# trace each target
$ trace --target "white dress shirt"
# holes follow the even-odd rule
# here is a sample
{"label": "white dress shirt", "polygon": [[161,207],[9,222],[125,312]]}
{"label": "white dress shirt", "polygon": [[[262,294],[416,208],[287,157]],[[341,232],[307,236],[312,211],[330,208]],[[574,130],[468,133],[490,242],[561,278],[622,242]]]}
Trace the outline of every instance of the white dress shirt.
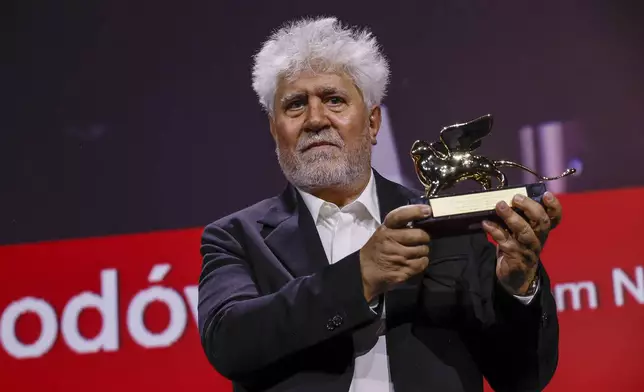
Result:
{"label": "white dress shirt", "polygon": [[[341,208],[331,203],[298,189],[305,203],[313,218],[328,261],[332,264],[363,247],[381,223],[378,198],[373,171],[367,186],[357,199]],[[354,372],[349,392],[393,392],[394,390],[390,375],[386,346],[386,337],[383,332],[384,321],[369,330],[378,336],[375,345],[371,346],[373,339],[366,349],[356,353]],[[527,305],[533,297],[516,297]],[[383,305],[382,316],[384,320],[385,314]],[[360,347],[359,343],[355,346]]]}

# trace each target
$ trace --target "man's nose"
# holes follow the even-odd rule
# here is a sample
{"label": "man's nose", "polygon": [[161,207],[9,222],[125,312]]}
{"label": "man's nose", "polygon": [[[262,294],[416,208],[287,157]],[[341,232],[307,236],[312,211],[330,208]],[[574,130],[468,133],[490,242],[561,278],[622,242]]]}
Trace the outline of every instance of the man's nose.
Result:
{"label": "man's nose", "polygon": [[304,126],[305,129],[312,132],[317,132],[322,130],[330,126],[330,123],[326,115],[324,104],[321,100],[317,99],[312,99],[309,104],[307,108],[306,116],[307,116]]}

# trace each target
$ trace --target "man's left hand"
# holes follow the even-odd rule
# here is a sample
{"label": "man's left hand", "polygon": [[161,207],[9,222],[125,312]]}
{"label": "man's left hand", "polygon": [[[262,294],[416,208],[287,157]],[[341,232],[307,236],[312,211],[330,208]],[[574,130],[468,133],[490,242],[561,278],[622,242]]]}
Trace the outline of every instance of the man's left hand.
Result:
{"label": "man's left hand", "polygon": [[536,276],[538,269],[539,256],[550,231],[558,225],[561,220],[562,210],[561,205],[551,192],[546,192],[543,199],[545,207],[532,199],[519,195],[515,196],[511,204],[525,213],[526,220],[515,212],[504,202],[499,202],[496,206],[496,212],[509,228],[505,230],[495,223],[488,221],[483,221],[483,229],[497,242],[497,260],[496,273],[500,283],[511,293],[517,295],[525,295]]}

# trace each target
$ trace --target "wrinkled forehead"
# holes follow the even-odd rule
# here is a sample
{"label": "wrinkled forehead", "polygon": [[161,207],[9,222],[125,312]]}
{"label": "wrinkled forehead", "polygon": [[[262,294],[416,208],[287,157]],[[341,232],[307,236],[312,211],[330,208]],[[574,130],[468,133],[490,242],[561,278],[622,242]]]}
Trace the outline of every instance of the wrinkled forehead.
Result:
{"label": "wrinkled forehead", "polygon": [[282,75],[278,78],[275,96],[276,102],[280,102],[284,97],[292,94],[325,95],[336,93],[347,95],[353,98],[363,99],[362,93],[352,78],[346,73],[341,71],[325,72],[321,72],[310,69],[291,74]]}

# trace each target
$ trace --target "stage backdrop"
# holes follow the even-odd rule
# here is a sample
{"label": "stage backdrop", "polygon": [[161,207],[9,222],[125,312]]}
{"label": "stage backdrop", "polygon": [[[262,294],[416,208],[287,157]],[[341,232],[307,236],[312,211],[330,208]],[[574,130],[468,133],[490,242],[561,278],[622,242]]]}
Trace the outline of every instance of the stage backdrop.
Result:
{"label": "stage backdrop", "polygon": [[[285,184],[277,164],[265,117],[250,86],[251,57],[270,32],[288,19],[313,15],[335,15],[350,24],[372,27],[391,63],[391,84],[383,106],[384,121],[374,153],[374,166],[388,178],[418,188],[408,150],[415,139],[434,140],[443,126],[491,113],[496,117],[493,132],[479,151],[493,158],[518,160],[549,176],[572,166],[579,174],[547,185],[564,201],[564,222],[550,238],[543,260],[553,280],[561,326],[560,366],[548,391],[644,391],[644,311],[644,257],[642,251],[644,208],[644,133],[641,116],[644,105],[644,25],[641,21],[643,2],[479,1],[355,1],[334,5],[291,1],[197,2],[40,2],[36,5],[16,0],[2,37],[8,38],[0,78],[0,327],[0,391],[128,391],[229,390],[229,384],[209,366],[200,348],[195,320],[201,229],[212,221],[281,191]],[[534,181],[533,177],[509,169],[511,183]]]}

